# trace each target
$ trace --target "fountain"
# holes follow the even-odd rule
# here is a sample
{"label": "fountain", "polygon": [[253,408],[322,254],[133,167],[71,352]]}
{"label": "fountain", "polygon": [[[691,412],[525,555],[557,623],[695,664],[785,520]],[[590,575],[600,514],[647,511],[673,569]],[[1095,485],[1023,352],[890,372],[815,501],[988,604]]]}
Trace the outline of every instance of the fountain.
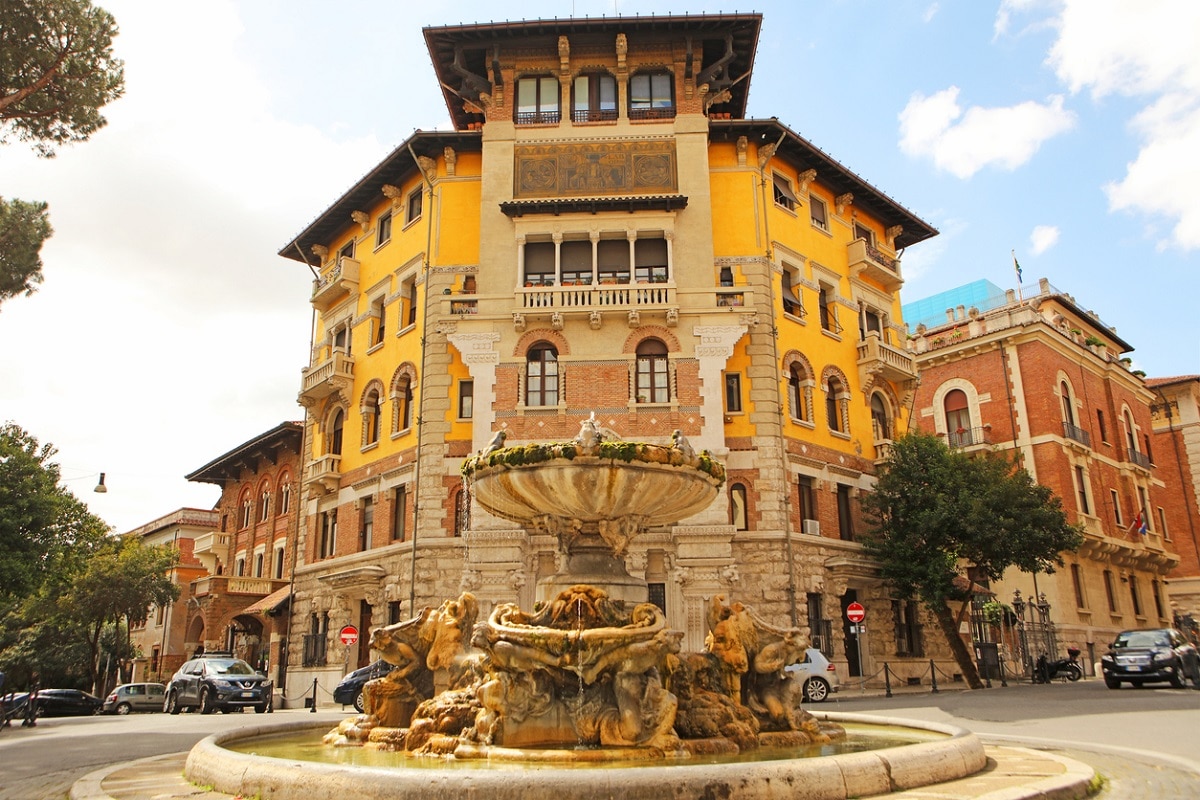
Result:
{"label": "fountain", "polygon": [[[670,787],[671,797],[768,797],[797,781],[836,784],[805,796],[840,797],[882,792],[973,773],[984,766],[983,746],[969,733],[901,748],[798,761],[778,754],[846,739],[845,728],[828,718],[822,720],[801,708],[801,686],[783,668],[803,659],[808,640],[804,630],[773,625],[742,604],[713,596],[707,610],[708,632],[703,653],[680,653],[681,632],[668,629],[663,611],[647,601],[647,584],[626,572],[623,555],[631,540],[648,527],[672,524],[707,508],[724,480],[724,468],[707,453],[696,453],[678,430],[669,446],[625,441],[597,425],[593,414],[573,441],[503,448],[503,435],[463,465],[463,474],[478,505],[495,515],[557,537],[564,568],[538,582],[536,609],[527,613],[513,603],[500,603],[480,622],[477,598],[468,593],[373,632],[370,646],[398,668],[364,687],[366,713],[346,719],[323,738],[327,746],[399,752],[407,757],[540,768],[526,782],[489,771],[440,773],[392,771],[378,797],[461,796],[468,789],[490,797],[660,795]],[[239,773],[238,791],[273,797],[283,784],[301,786],[305,797],[323,796],[313,786],[318,765],[309,765],[303,779],[284,778],[286,767],[258,764],[259,776],[248,786],[249,769]],[[207,739],[189,756],[188,777],[232,791],[208,748],[231,755]],[[330,797],[382,780],[368,768],[329,767]],[[922,747],[923,775],[895,760],[895,753]],[[602,780],[581,781],[571,766],[607,763]],[[729,764],[701,764],[708,759],[752,759]]]}

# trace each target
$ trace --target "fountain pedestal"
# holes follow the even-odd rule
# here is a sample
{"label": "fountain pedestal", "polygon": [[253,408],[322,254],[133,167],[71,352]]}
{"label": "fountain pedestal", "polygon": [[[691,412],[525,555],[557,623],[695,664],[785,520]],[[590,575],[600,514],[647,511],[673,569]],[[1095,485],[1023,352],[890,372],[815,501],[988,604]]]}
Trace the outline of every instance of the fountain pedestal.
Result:
{"label": "fountain pedestal", "polygon": [[563,567],[559,572],[539,579],[536,588],[536,600],[547,604],[576,584],[587,584],[603,588],[612,599],[626,602],[630,606],[648,601],[648,586],[646,581],[630,575],[627,571],[623,559],[614,555],[610,546],[599,534],[589,534],[583,533],[569,547]]}

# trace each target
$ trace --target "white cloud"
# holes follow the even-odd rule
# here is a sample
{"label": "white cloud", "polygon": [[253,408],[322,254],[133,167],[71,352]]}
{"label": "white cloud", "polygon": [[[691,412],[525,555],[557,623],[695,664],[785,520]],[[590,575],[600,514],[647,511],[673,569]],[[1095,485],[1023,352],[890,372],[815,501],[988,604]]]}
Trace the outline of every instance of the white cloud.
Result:
{"label": "white cloud", "polygon": [[1060,235],[1060,231],[1057,226],[1043,225],[1039,225],[1034,228],[1030,236],[1030,244],[1034,255],[1040,255],[1050,249],[1058,242]]}
{"label": "white cloud", "polygon": [[1105,187],[1111,209],[1142,213],[1169,222],[1172,232],[1159,246],[1173,246],[1188,250],[1200,248],[1200,200],[1193,188],[1200,179],[1200,56],[1200,4],[1189,0],[1147,0],[1136,5],[1118,0],[1065,0],[1058,23],[1059,35],[1047,59],[1059,77],[1073,92],[1087,91],[1098,100],[1113,94],[1145,100],[1146,106],[1131,120],[1130,127],[1140,140],[1139,152],[1128,165],[1123,179],[1111,181]]}
{"label": "white cloud", "polygon": [[938,2],[932,2],[926,9],[922,16],[923,22],[928,23],[935,17],[940,9]]}
{"label": "white cloud", "polygon": [[1075,123],[1074,113],[1064,109],[1062,96],[1051,96],[1044,104],[1028,101],[1012,106],[995,108],[972,107],[964,111],[958,103],[959,87],[953,86],[927,97],[916,92],[900,114],[901,150],[909,156],[931,158],[938,168],[965,180],[989,165],[1012,171],[1028,162],[1045,141],[1072,128]]}

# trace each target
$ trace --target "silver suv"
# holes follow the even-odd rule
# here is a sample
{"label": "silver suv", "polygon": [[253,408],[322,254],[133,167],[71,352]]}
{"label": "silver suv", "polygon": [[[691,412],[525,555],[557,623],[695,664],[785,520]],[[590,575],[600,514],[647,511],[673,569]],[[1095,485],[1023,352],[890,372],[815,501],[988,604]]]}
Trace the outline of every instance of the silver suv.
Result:
{"label": "silver suv", "polygon": [[253,707],[258,714],[268,711],[271,700],[271,688],[265,676],[257,672],[245,661],[226,654],[208,654],[186,661],[175,674],[168,685],[163,710],[174,715],[187,708],[198,708],[202,714]]}

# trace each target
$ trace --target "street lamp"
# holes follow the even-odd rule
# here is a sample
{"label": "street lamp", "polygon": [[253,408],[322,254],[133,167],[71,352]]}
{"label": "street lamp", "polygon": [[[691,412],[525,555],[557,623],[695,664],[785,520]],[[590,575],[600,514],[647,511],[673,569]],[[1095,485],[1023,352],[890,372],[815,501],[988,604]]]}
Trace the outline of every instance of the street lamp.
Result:
{"label": "street lamp", "polygon": [[1012,601],[1014,612],[1019,621],[1023,623],[1026,604],[1025,600],[1023,599],[1019,588],[1014,589]]}
{"label": "street lamp", "polygon": [[105,484],[105,478],[106,474],[102,471],[99,476],[99,482],[95,487],[93,491],[96,493],[107,493],[108,490]]}

